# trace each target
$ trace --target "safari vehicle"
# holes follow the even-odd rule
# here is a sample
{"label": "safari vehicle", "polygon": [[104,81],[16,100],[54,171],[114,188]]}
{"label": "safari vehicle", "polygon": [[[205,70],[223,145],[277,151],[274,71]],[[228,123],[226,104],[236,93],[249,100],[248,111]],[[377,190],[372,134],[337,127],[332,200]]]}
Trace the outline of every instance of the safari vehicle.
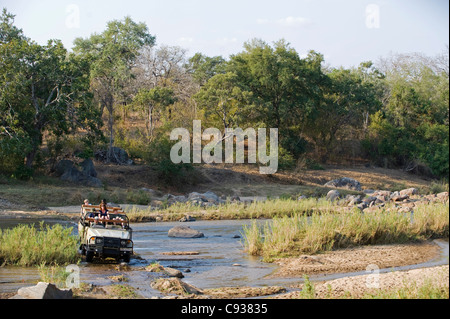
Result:
{"label": "safari vehicle", "polygon": [[82,214],[78,226],[80,241],[80,248],[81,254],[86,256],[86,262],[92,262],[95,256],[102,259],[113,258],[117,261],[122,260],[128,263],[133,253],[132,230],[129,225],[129,219],[120,207],[107,207],[109,212],[110,220],[100,219],[96,216],[99,211],[99,206],[91,205],[82,205]]}

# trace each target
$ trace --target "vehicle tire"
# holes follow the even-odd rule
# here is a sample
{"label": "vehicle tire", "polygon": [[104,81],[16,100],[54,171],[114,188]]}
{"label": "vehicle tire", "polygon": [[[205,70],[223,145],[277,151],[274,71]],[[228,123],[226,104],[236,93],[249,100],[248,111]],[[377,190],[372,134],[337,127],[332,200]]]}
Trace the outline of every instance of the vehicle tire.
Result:
{"label": "vehicle tire", "polygon": [[86,262],[90,263],[92,262],[94,257],[94,253],[92,252],[87,251],[86,254]]}
{"label": "vehicle tire", "polygon": [[129,263],[130,261],[130,254],[126,254],[123,256],[123,260],[125,263]]}

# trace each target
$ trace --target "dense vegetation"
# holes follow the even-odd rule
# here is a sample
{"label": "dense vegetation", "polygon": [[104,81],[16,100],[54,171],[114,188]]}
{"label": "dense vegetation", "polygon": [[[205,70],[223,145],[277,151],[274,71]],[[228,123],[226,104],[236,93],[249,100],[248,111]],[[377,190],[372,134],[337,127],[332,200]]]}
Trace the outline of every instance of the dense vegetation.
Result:
{"label": "dense vegetation", "polygon": [[41,223],[39,226],[22,224],[12,229],[0,230],[0,242],[2,243],[0,247],[0,265],[11,264],[23,266],[42,265],[40,266],[51,265],[62,265],[79,262],[79,254],[77,256],[78,238],[72,234],[73,228],[65,228],[58,224],[52,227]]}
{"label": "dense vegetation", "polygon": [[208,57],[200,52],[189,58],[181,47],[156,46],[156,37],[150,33],[145,24],[134,22],[130,17],[110,22],[102,33],[75,40],[72,53],[65,49],[60,41],[50,40],[47,45],[40,45],[28,38],[14,24],[14,16],[4,9],[0,19],[0,174],[22,178],[31,177],[34,171],[65,156],[92,157],[99,150],[107,151],[107,160],[111,159],[112,146],[122,147],[135,159],[156,167],[168,181],[187,167],[172,164],[169,159],[171,130],[178,127],[191,128],[193,119],[202,119],[204,127],[230,128],[271,127],[279,129],[280,145],[280,167],[288,169],[300,164],[315,168],[321,163],[363,160],[387,167],[397,167],[448,179],[449,169],[449,86],[448,50],[435,58],[417,54],[396,54],[376,62],[363,62],[357,67],[347,69],[326,66],[323,55],[312,50],[304,59],[284,39],[270,45],[259,38],[248,41],[242,51],[228,57]]}

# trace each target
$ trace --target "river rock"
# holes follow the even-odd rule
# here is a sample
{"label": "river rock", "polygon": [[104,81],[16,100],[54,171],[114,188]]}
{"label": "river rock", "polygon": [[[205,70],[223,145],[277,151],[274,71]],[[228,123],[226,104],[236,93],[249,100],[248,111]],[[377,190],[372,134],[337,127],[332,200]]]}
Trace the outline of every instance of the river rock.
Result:
{"label": "river rock", "polygon": [[168,235],[169,237],[180,238],[200,238],[205,237],[203,233],[191,228],[187,226],[177,226],[175,227],[174,227],[168,231]]}
{"label": "river rock", "polygon": [[174,293],[180,295],[188,294],[201,295],[203,294],[203,291],[193,286],[182,281],[178,278],[163,278],[155,281],[151,283],[151,288],[159,290],[165,293]]}
{"label": "river rock", "polygon": [[164,267],[164,270],[166,274],[170,277],[180,278],[184,278],[184,276],[181,271],[173,268],[168,267]]}
{"label": "river rock", "polygon": [[36,286],[19,288],[18,295],[26,299],[72,299],[73,294],[71,289],[58,289],[55,285],[48,283],[43,282],[39,282]]}

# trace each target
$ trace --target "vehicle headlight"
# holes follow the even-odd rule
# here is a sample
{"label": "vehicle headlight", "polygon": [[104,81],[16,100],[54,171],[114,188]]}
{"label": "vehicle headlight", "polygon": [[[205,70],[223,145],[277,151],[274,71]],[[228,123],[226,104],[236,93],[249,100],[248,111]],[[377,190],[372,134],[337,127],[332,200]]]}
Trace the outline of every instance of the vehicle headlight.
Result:
{"label": "vehicle headlight", "polygon": [[89,241],[89,244],[102,244],[103,242],[103,238],[99,237],[91,237]]}
{"label": "vehicle headlight", "polygon": [[131,240],[121,240],[121,247],[126,248],[124,247],[128,248],[132,248],[133,246],[133,244]]}

